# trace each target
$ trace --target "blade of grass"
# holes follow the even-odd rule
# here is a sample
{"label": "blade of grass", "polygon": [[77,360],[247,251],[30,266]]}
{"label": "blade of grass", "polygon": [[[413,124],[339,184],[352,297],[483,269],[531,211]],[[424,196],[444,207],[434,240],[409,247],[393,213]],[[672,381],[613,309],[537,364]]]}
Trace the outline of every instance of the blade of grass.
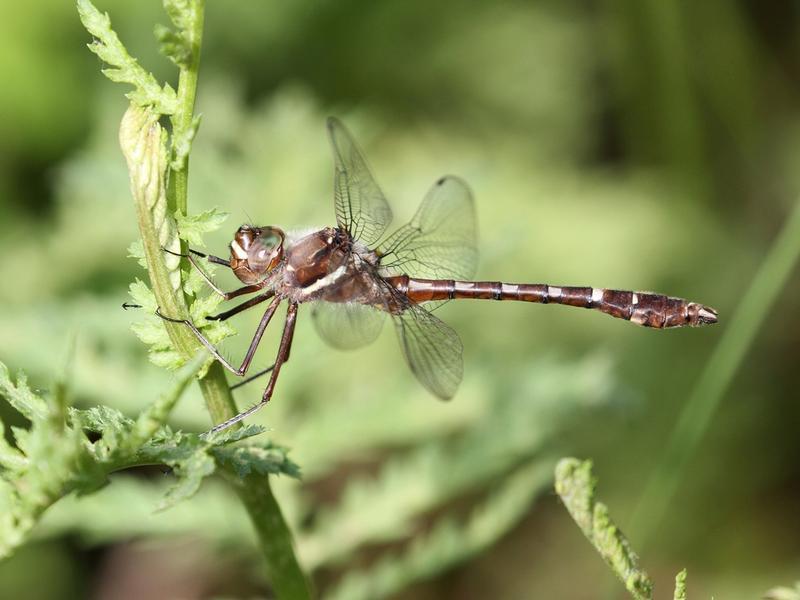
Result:
{"label": "blade of grass", "polygon": [[762,324],[771,311],[779,292],[785,285],[800,256],[800,201],[798,201],[792,213],[757,272],[725,330],[720,340],[683,409],[663,453],[633,514],[630,529],[638,535],[642,548],[647,543],[659,524],[680,482],[681,475],[688,461],[694,454],[723,396],[728,388]]}

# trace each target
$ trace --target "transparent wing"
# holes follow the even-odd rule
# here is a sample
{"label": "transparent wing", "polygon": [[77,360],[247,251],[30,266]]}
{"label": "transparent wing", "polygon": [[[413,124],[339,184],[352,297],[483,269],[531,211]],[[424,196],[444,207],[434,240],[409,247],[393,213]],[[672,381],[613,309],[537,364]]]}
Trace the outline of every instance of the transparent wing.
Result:
{"label": "transparent wing", "polygon": [[426,195],[417,212],[410,222],[393,233],[380,245],[381,265],[393,274],[406,274],[412,277],[436,279],[468,279],[473,278],[477,264],[477,235],[474,202],[467,184],[458,177],[448,176],[438,180]]}
{"label": "transparent wing", "polygon": [[374,179],[360,151],[349,133],[338,119],[330,117],[327,124],[335,159],[335,178],[334,185],[336,218],[339,227],[349,232],[351,236],[369,246],[374,245],[381,237],[392,219],[392,212],[383,194]]}
{"label": "transparent wing", "polygon": [[463,375],[462,344],[458,335],[453,329],[419,305],[409,304],[400,314],[394,315],[394,320],[406,362],[416,377],[426,389],[441,399],[448,400],[455,394]]}
{"label": "transparent wing", "polygon": [[380,333],[386,314],[368,305],[353,303],[335,303],[320,301],[315,304],[312,310],[312,319],[318,333],[323,340],[334,348],[347,350],[361,347],[370,343],[376,339]]}

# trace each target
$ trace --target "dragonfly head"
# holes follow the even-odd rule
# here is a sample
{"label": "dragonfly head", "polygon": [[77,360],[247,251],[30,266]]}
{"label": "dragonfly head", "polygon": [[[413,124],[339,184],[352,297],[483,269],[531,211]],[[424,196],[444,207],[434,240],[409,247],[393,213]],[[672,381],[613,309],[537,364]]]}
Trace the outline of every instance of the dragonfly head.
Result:
{"label": "dragonfly head", "polygon": [[246,284],[251,284],[259,282],[276,266],[283,260],[283,246],[285,235],[283,231],[275,227],[257,227],[243,224],[237,231],[230,245],[231,253],[231,268],[239,279]]}

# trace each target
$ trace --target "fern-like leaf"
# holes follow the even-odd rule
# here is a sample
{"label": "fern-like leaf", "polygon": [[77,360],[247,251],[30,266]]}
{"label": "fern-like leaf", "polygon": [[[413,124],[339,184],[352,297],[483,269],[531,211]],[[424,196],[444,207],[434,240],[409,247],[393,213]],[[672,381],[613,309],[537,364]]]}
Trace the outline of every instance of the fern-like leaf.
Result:
{"label": "fern-like leaf", "polygon": [[139,106],[152,106],[159,114],[170,115],[175,112],[177,103],[176,92],[167,84],[160,86],[152,74],[144,70],[128,52],[112,28],[108,14],[102,13],[88,0],[78,0],[77,5],[80,18],[84,26],[96,39],[88,45],[89,49],[110,66],[102,71],[111,81],[127,83],[133,86],[134,90],[126,95],[130,100]]}
{"label": "fern-like leaf", "polygon": [[430,533],[415,540],[406,552],[381,559],[375,566],[365,571],[355,571],[348,573],[338,586],[324,597],[329,600],[375,600],[395,594],[413,582],[430,578],[443,570],[476,554],[493,543],[516,523],[529,508],[532,501],[549,480],[550,466],[546,464],[536,463],[521,469],[509,478],[498,491],[493,493],[485,503],[476,508],[465,522],[459,523],[452,519],[445,519],[438,523]]}

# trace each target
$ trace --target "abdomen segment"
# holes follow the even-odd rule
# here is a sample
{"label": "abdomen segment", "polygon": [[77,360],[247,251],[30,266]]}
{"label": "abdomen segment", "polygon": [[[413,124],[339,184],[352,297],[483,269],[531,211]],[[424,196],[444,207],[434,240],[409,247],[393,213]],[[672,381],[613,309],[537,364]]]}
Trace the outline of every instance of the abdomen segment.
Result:
{"label": "abdomen segment", "polygon": [[406,276],[387,277],[388,282],[415,303],[430,301],[454,299],[486,299],[561,304],[598,310],[613,317],[628,320],[638,325],[654,328],[668,328],[686,326],[700,326],[717,322],[717,312],[712,308],[682,299],[648,292],[638,292],[586,287],[553,286],[545,284],[520,284],[496,282],[471,282],[467,281],[414,279]]}

